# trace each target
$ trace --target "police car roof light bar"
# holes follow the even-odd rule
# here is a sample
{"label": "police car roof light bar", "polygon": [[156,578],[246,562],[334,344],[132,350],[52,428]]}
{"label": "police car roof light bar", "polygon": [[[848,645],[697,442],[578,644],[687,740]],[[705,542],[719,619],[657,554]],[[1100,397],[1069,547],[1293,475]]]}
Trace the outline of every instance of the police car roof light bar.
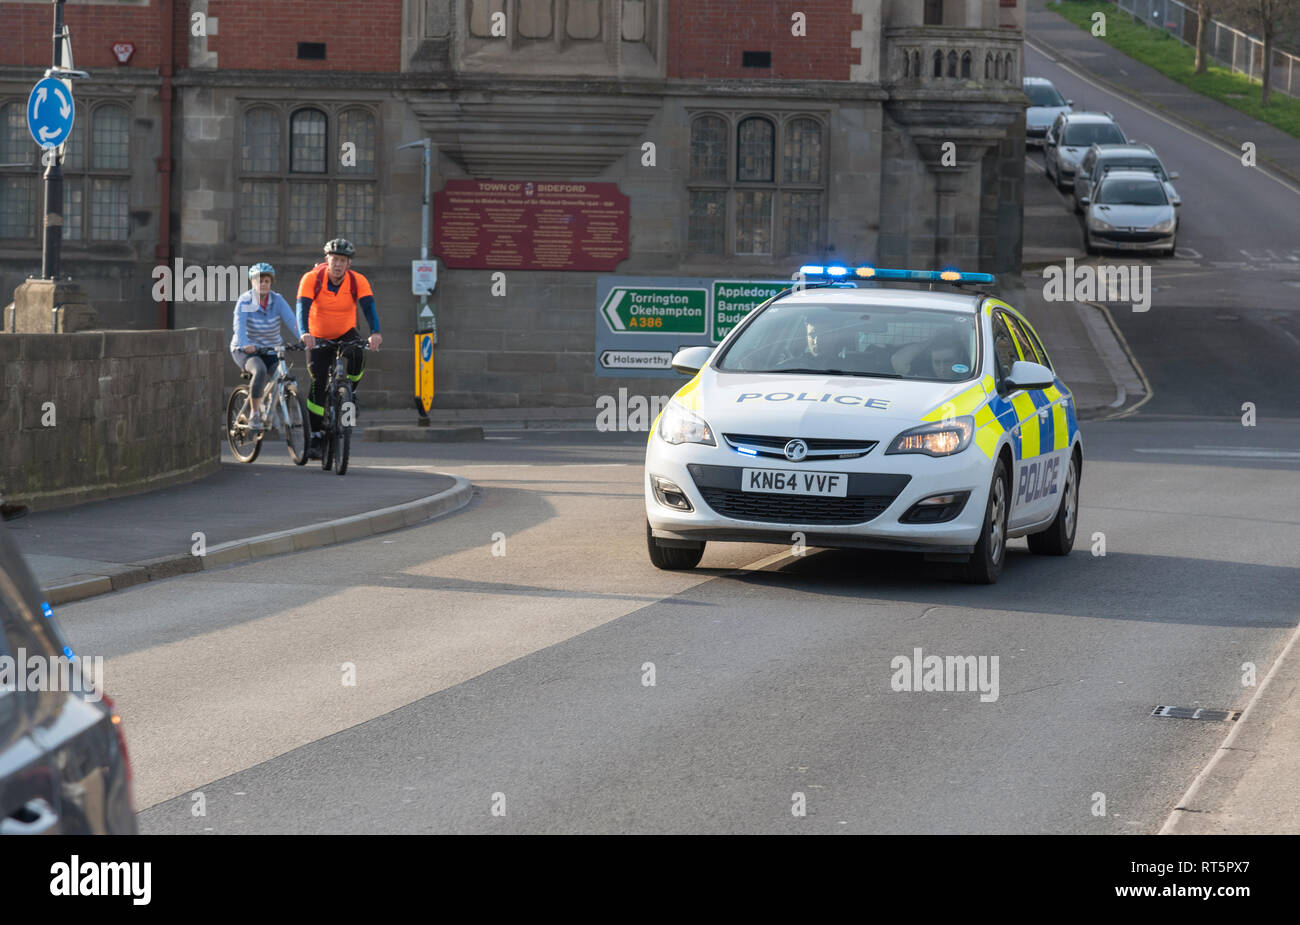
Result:
{"label": "police car roof light bar", "polygon": [[921,270],[890,268],[880,268],[867,265],[851,268],[841,265],[805,265],[800,268],[800,273],[807,277],[825,277],[833,279],[843,279],[851,274],[858,279],[891,280],[931,283],[946,283],[955,285],[972,284],[991,284],[995,282],[995,276],[987,273],[968,273],[950,269],[942,270]]}

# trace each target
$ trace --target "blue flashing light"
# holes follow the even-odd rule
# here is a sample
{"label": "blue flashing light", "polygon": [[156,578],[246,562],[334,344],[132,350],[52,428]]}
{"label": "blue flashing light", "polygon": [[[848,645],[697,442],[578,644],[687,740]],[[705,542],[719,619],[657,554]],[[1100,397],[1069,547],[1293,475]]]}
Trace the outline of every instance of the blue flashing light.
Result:
{"label": "blue flashing light", "polygon": [[75,659],[75,655],[73,651],[70,647],[65,645],[62,650],[63,654],[70,660]]}
{"label": "blue flashing light", "polygon": [[47,602],[42,602],[42,611],[46,619],[52,618],[53,614],[51,605]]}
{"label": "blue flashing light", "polygon": [[737,447],[735,447],[736,451],[743,454],[753,456],[757,456],[757,452],[753,450]]}

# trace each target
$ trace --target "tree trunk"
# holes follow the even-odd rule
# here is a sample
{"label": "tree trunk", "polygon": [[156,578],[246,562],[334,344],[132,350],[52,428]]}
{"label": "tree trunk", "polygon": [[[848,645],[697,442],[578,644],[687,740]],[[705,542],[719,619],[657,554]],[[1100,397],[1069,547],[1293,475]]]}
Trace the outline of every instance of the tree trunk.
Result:
{"label": "tree trunk", "polygon": [[1205,72],[1207,66],[1208,50],[1208,40],[1210,28],[1211,11],[1208,4],[1203,0],[1198,4],[1197,11],[1198,21],[1194,73],[1201,74]]}

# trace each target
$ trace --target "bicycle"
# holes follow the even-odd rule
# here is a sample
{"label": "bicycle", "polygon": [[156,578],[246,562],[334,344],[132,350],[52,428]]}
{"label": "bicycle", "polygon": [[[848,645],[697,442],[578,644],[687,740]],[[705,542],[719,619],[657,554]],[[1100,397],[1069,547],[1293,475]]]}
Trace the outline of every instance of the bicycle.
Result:
{"label": "bicycle", "polygon": [[[252,398],[248,385],[241,385],[233,391],[227,403],[226,418],[226,435],[232,453],[239,462],[252,463],[259,455],[264,434],[278,426],[284,434],[290,457],[295,464],[301,466],[307,462],[309,441],[309,415],[306,400],[300,392],[290,364],[284,357],[285,351],[304,350],[303,344],[275,347],[277,363],[270,382],[266,385],[261,402],[261,412],[264,422],[263,429],[255,430],[249,425]],[[251,373],[243,371],[240,379],[251,380]]]}
{"label": "bicycle", "polygon": [[331,340],[316,338],[315,345],[336,348],[335,361],[327,382],[324,410],[322,417],[322,445],[321,462],[323,471],[329,471],[333,467],[338,475],[345,475],[348,467],[351,437],[355,412],[352,389],[346,373],[346,361],[342,347],[358,346],[363,350],[370,350],[369,345],[363,342]]}

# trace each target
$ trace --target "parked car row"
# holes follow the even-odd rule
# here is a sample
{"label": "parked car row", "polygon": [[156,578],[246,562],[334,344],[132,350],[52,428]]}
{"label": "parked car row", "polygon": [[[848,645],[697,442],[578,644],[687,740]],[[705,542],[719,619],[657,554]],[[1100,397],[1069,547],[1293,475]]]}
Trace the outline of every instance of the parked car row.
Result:
{"label": "parked car row", "polygon": [[1027,145],[1043,147],[1045,173],[1059,191],[1071,193],[1075,212],[1083,215],[1085,246],[1090,255],[1104,249],[1153,251],[1170,257],[1175,253],[1181,200],[1172,183],[1180,174],[1168,171],[1152,146],[1129,139],[1110,112],[1074,112],[1072,100],[1064,100],[1050,81],[1044,78],[1026,77],[1023,90],[1029,98],[1026,120]]}

